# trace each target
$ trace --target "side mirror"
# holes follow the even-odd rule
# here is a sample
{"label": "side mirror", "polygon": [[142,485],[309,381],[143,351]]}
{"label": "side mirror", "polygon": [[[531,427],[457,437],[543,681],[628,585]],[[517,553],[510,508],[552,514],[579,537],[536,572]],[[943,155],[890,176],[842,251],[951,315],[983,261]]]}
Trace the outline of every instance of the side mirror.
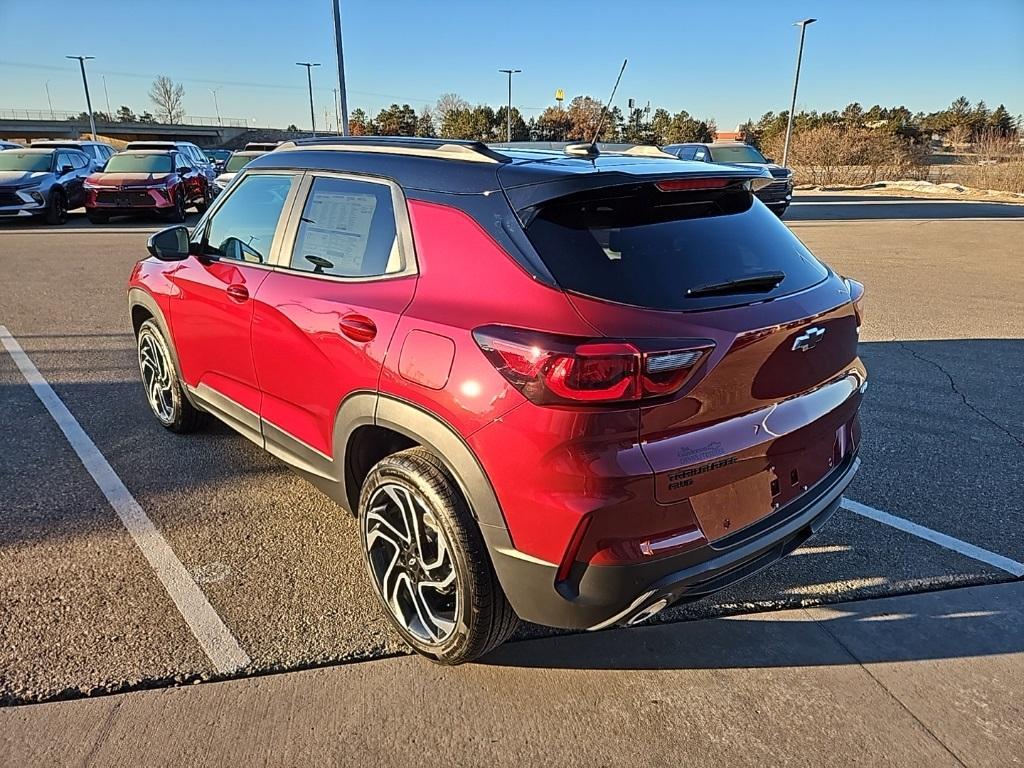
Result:
{"label": "side mirror", "polygon": [[72,165],[62,165],[59,170],[59,175],[64,175],[72,172],[74,169]]}
{"label": "side mirror", "polygon": [[186,259],[190,254],[190,246],[189,233],[187,227],[179,225],[166,228],[152,235],[147,242],[147,248],[150,254],[161,261],[180,261]]}
{"label": "side mirror", "polygon": [[180,167],[177,172],[182,175],[190,173],[194,170],[190,167],[184,166],[186,167]]}
{"label": "side mirror", "polygon": [[769,157],[765,157],[766,162],[769,163],[775,163],[775,161],[773,158]]}

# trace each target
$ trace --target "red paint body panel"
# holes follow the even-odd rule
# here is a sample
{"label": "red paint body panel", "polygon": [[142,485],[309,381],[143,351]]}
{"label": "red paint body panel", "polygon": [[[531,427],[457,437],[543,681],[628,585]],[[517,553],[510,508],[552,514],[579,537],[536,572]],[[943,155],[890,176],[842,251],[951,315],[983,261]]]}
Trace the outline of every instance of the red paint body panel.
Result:
{"label": "red paint body panel", "polygon": [[[252,328],[252,346],[256,372],[263,393],[262,418],[328,457],[334,456],[333,435],[334,419],[343,399],[352,392],[376,389],[382,362],[396,326],[416,287],[415,276],[364,282],[349,282],[318,279],[305,274],[278,270],[268,276],[254,296],[255,311]],[[376,327],[376,334],[371,341],[357,341],[342,333],[342,319],[352,313],[367,317]]]}
{"label": "red paint body panel", "polygon": [[399,363],[399,371],[403,378],[431,389],[443,389],[449,379],[455,352],[455,343],[448,337],[413,329],[401,342],[401,349]]}
{"label": "red paint body panel", "polygon": [[185,383],[194,388],[204,385],[229,398],[253,413],[259,413],[261,396],[256,377],[250,340],[253,305],[251,301],[239,302],[228,297],[228,289],[233,286],[244,286],[252,295],[269,274],[267,270],[232,261],[201,262],[194,257],[167,266],[167,277],[177,290],[168,315]]}
{"label": "red paint body panel", "polygon": [[[515,263],[472,217],[455,208],[413,200],[408,206],[416,247],[420,275],[415,296],[399,323],[395,342],[386,358],[379,391],[401,397],[432,412],[465,438],[524,401],[522,395],[487,361],[472,337],[472,330],[500,318],[503,322],[524,327],[541,327],[557,333],[590,335],[594,330],[582,321],[562,292],[536,282]],[[456,349],[448,381],[442,390],[407,381],[398,371],[402,340],[411,332],[418,329],[453,339]]]}

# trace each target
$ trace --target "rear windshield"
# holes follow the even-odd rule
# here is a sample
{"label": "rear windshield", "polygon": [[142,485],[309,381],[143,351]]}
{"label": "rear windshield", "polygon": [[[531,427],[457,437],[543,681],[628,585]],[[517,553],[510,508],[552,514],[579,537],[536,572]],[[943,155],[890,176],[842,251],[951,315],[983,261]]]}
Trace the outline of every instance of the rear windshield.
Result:
{"label": "rear windshield", "polygon": [[127,172],[154,173],[170,173],[172,169],[172,159],[170,155],[158,154],[141,154],[119,153],[111,157],[103,170],[108,173]]}
{"label": "rear windshield", "polygon": [[767,162],[763,155],[751,146],[736,146],[720,147],[710,146],[711,157],[714,162],[729,163],[765,163]]}
{"label": "rear windshield", "polygon": [[[745,190],[664,193],[649,184],[597,191],[556,200],[542,206],[526,227],[527,236],[559,284],[566,290],[610,301],[660,310],[698,310],[760,301],[807,288],[828,276],[827,271],[777,217]],[[687,291],[745,278],[780,272],[785,276],[775,286],[718,291],[716,295],[687,296]]]}
{"label": "rear windshield", "polygon": [[259,155],[251,154],[245,155],[237,154],[233,154],[228,160],[225,166],[225,172],[238,172],[256,157]]}

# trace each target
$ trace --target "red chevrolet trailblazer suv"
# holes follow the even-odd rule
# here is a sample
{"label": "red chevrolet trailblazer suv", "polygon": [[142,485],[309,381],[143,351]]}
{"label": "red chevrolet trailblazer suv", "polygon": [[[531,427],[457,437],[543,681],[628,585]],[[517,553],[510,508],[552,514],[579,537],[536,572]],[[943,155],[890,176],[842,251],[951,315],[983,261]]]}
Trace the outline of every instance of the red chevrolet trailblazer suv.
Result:
{"label": "red chevrolet trailblazer suv", "polygon": [[159,423],[176,432],[192,432],[210,413],[290,465],[358,517],[367,572],[398,633],[417,651],[446,664],[472,660],[508,638],[518,618],[556,627],[596,629],[640,622],[676,601],[693,600],[747,577],[794,550],[830,518],[858,467],[858,412],[867,379],[857,353],[863,287],[823,266],[752,193],[768,180],[761,169],[683,162],[647,147],[608,153],[586,144],[548,150],[429,139],[363,137],[291,141],[248,164],[192,231],[178,225],[155,234],[131,277],[128,296],[145,393]]}

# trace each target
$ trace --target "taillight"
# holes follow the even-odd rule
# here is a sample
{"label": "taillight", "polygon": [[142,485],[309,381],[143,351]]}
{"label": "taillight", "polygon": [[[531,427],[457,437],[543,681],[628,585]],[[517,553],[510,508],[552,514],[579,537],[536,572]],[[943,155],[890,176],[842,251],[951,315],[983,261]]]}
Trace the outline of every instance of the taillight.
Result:
{"label": "taillight", "polygon": [[668,192],[714,189],[721,189],[740,180],[733,178],[693,178],[691,179],[671,179],[660,181],[654,184],[659,191]]}
{"label": "taillight", "polygon": [[501,326],[489,326],[475,329],[473,335],[484,354],[500,373],[532,402],[540,404],[596,404],[635,401],[666,396],[678,391],[707,357],[715,345],[709,340],[673,340],[645,339],[629,341],[581,339]]}
{"label": "taillight", "polygon": [[855,280],[843,278],[849,290],[857,321],[857,330],[859,331],[863,324],[864,315],[863,300],[865,292],[865,288],[863,284]]}

